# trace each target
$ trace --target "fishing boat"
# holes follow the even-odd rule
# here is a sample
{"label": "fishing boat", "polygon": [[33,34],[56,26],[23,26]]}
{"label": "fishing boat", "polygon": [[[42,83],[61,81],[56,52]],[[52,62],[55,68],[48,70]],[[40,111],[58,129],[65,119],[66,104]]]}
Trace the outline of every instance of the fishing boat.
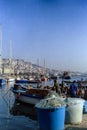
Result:
{"label": "fishing boat", "polygon": [[35,88],[31,88],[26,90],[20,89],[22,88],[15,86],[17,87],[13,86],[15,87],[11,87],[11,91],[14,93],[15,99],[17,99],[19,101],[30,104],[34,104],[34,105],[40,101],[40,100],[45,98],[50,92],[49,90]]}
{"label": "fishing boat", "polygon": [[9,77],[5,80],[7,80],[7,82],[15,82],[15,78]]}
{"label": "fishing boat", "polygon": [[17,79],[16,78],[15,83],[24,84],[28,84],[30,82],[26,79]]}
{"label": "fishing boat", "polygon": [[77,83],[75,84],[81,84],[81,86],[85,86],[83,87],[87,86],[87,80],[79,80],[75,81],[77,80],[64,80],[63,82],[67,84],[72,84],[73,82],[74,81]]}
{"label": "fishing boat", "polygon": [[41,81],[37,80],[33,80],[21,79],[17,79],[16,78],[15,83],[24,84],[31,84],[29,83],[33,84],[37,84],[38,82],[41,83]]}
{"label": "fishing boat", "polygon": [[28,86],[28,84],[24,84],[14,83],[14,88],[16,89],[20,89],[25,90],[31,87],[32,86]]}

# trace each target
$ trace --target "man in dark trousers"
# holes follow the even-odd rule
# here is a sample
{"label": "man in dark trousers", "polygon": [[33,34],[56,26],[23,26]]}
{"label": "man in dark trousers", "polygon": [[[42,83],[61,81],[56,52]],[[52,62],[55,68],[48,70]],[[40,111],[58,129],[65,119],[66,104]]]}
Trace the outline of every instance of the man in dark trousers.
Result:
{"label": "man in dark trousers", "polygon": [[70,85],[70,96],[73,97],[77,97],[78,86],[76,85],[76,81],[72,81],[74,82]]}
{"label": "man in dark trousers", "polygon": [[56,89],[56,93],[61,94],[61,90],[59,85],[56,79],[54,81],[54,88]]}

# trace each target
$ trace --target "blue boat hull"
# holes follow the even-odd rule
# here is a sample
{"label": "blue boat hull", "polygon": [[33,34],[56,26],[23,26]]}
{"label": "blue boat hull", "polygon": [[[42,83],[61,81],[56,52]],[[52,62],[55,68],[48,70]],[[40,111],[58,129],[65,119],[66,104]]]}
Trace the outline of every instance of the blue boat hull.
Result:
{"label": "blue boat hull", "polygon": [[25,83],[23,84],[35,83],[39,83],[37,82],[41,83],[40,82],[39,80],[26,80],[22,79],[24,80],[17,80],[14,82],[19,83],[23,83],[21,84]]}

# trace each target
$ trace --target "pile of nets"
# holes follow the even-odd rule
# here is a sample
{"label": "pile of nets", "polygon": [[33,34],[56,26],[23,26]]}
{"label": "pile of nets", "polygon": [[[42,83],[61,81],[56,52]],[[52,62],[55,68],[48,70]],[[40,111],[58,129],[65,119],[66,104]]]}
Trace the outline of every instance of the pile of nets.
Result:
{"label": "pile of nets", "polygon": [[51,97],[44,99],[42,99],[38,104],[37,102],[36,107],[41,108],[58,108],[66,105],[66,102],[61,99],[61,97],[53,95],[51,95]]}

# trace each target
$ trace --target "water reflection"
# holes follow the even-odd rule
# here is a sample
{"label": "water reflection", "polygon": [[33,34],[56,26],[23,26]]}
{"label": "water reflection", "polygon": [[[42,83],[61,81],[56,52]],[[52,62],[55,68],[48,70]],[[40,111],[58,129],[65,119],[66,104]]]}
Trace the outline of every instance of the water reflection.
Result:
{"label": "water reflection", "polygon": [[15,102],[14,94],[10,91],[10,87],[13,86],[12,82],[11,84],[7,84],[4,86],[0,86],[0,130],[20,130],[18,129],[22,130],[26,129],[27,130],[37,130],[38,128],[37,120],[35,120],[34,111],[32,110],[34,110],[32,106],[29,106],[25,104],[20,103],[16,101]]}
{"label": "water reflection", "polygon": [[3,88],[3,91],[5,89],[5,85],[0,85],[0,92]]}
{"label": "water reflection", "polygon": [[20,116],[18,115],[22,116],[20,115],[24,116],[23,115],[28,117],[32,119],[33,120],[37,120],[36,112],[35,109],[34,105],[22,103],[17,101],[16,99],[15,101],[11,109],[10,108],[10,113],[15,116]]}

